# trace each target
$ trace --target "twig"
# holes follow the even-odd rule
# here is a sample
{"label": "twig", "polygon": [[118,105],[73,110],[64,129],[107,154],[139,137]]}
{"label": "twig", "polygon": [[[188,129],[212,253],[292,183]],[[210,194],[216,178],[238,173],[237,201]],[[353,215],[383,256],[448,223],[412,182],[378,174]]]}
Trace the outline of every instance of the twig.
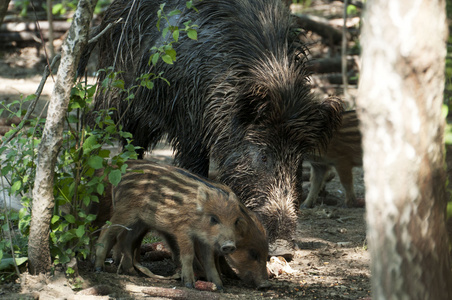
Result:
{"label": "twig", "polygon": [[122,263],[124,258],[124,254],[122,253],[121,257],[117,270],[117,274],[118,276],[121,269]]}
{"label": "twig", "polygon": [[51,70],[60,59],[61,57],[60,53],[54,57],[50,66],[46,65],[41,81],[35,93],[36,97],[31,104],[28,109],[27,112],[21,122],[13,133],[4,141],[2,143],[0,147],[2,147],[11,141],[24,126],[31,114],[34,110],[39,99],[47,79],[50,74],[50,68]]}
{"label": "twig", "polygon": [[123,20],[123,18],[120,18],[114,22],[107,25],[101,32],[97,34],[93,37],[89,39],[88,44],[91,44],[97,42],[98,39],[108,31],[109,31],[112,26],[117,24]]}
{"label": "twig", "polygon": [[130,231],[133,229],[120,224],[112,224],[110,225],[105,225],[98,229],[92,232],[91,234],[93,234],[104,229],[105,228],[113,227],[116,226],[121,227],[126,230],[129,231]]}
{"label": "twig", "polygon": [[[45,42],[43,36],[42,31],[39,24],[38,18],[36,14],[36,10],[33,1],[30,1],[30,3],[33,9],[35,17],[35,20],[36,26],[40,35],[40,42],[42,43],[43,47],[43,48],[47,62],[48,66],[49,64],[49,58],[46,47],[45,46]],[[49,71],[49,74],[51,74],[53,79],[52,69],[52,65]],[[50,27],[53,25],[49,24]]]}

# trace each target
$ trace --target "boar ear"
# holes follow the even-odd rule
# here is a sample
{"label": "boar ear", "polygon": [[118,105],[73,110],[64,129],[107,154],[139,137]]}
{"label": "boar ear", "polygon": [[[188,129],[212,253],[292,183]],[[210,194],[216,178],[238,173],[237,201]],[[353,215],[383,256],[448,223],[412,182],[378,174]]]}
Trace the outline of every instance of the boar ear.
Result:
{"label": "boar ear", "polygon": [[322,101],[318,101],[316,106],[306,106],[303,111],[298,112],[299,116],[292,125],[295,130],[293,131],[292,138],[295,141],[301,141],[297,144],[302,148],[298,150],[303,153],[307,153],[321,149],[327,146],[333,134],[340,126],[342,122],[343,104],[342,100],[336,97],[330,97]]}

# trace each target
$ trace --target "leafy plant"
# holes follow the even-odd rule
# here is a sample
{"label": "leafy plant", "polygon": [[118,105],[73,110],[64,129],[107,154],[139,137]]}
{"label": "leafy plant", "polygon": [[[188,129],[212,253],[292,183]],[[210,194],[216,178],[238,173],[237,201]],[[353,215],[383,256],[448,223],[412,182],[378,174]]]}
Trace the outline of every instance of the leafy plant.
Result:
{"label": "leafy plant", "polygon": [[[160,57],[165,63],[172,65],[176,60],[176,52],[173,47],[173,44],[179,42],[180,32],[185,32],[190,39],[197,40],[197,33],[196,29],[198,26],[190,21],[183,22],[184,27],[180,28],[177,24],[171,24],[170,19],[173,16],[182,14],[182,11],[177,9],[173,10],[166,14],[164,10],[166,2],[160,5],[160,8],[157,13],[158,18],[157,25],[157,29],[162,32],[162,37],[166,40],[160,47],[153,46],[150,51],[155,52],[150,56],[149,63],[155,65]],[[186,9],[192,9],[197,10],[193,4],[193,1],[186,1]],[[166,22],[167,26],[161,29],[161,24],[162,20]]]}
{"label": "leafy plant", "polygon": [[[136,158],[135,147],[131,143],[132,134],[124,132],[120,126],[114,123],[111,117],[113,110],[101,111],[94,115],[94,128],[89,127],[83,117],[87,115],[97,86],[85,86],[78,84],[73,88],[67,118],[67,129],[64,133],[64,145],[57,164],[58,173],[55,178],[55,202],[56,212],[51,221],[51,252],[56,264],[60,263],[65,264],[73,257],[77,255],[86,258],[89,253],[89,247],[92,237],[91,233],[96,229],[90,226],[91,222],[95,220],[96,216],[92,214],[88,214],[86,210],[93,202],[98,202],[98,196],[104,194],[105,184],[110,183],[116,186],[120,182],[122,174],[126,172],[127,160]],[[118,138],[125,141],[124,151],[111,157],[111,151],[103,146],[114,146]]]}

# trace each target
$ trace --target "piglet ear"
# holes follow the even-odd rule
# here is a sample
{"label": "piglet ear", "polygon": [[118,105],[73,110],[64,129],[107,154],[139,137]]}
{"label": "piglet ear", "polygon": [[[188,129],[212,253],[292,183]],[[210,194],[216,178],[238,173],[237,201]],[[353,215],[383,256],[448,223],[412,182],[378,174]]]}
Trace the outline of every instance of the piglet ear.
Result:
{"label": "piglet ear", "polygon": [[208,199],[208,195],[205,188],[201,186],[199,186],[197,192],[197,200],[196,198],[197,207],[196,209],[198,213],[202,213],[204,210],[204,204]]}
{"label": "piglet ear", "polygon": [[236,235],[237,240],[239,240],[243,238],[247,233],[248,229],[249,230],[248,226],[249,227],[247,223],[243,217],[238,217],[235,223]]}

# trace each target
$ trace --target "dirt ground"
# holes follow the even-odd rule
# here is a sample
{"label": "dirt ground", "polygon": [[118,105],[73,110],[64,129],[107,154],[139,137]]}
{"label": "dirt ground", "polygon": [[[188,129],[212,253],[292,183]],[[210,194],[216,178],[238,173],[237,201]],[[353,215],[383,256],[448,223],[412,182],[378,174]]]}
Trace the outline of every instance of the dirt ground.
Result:
{"label": "dirt ground", "polygon": [[[370,281],[369,258],[366,241],[365,208],[342,208],[341,205],[346,196],[337,175],[327,185],[326,190],[329,196],[325,198],[320,197],[318,201],[324,200],[331,205],[318,205],[312,209],[306,209],[299,212],[298,226],[294,242],[296,246],[293,257],[279,274],[271,279],[272,286],[266,290],[257,290],[243,285],[239,280],[225,279],[225,291],[210,294],[206,292],[191,293],[176,280],[157,280],[143,277],[123,275],[114,273],[94,273],[88,264],[80,264],[77,279],[68,279],[63,271],[57,270],[51,275],[32,276],[25,272],[21,277],[21,281],[0,285],[0,299],[165,299],[149,295],[143,292],[152,287],[160,287],[179,290],[185,293],[181,298],[218,299],[358,299],[370,299]],[[20,94],[28,95],[34,93],[40,81],[46,63],[43,55],[33,47],[0,49],[0,100],[12,101],[18,99]],[[174,271],[174,263],[169,259],[158,261],[149,261],[145,255],[142,259],[144,265],[157,274],[167,275]],[[361,168],[354,169],[356,195],[359,199],[364,197],[363,173]],[[53,87],[52,78],[49,78],[43,92],[36,114],[46,105]]]}

